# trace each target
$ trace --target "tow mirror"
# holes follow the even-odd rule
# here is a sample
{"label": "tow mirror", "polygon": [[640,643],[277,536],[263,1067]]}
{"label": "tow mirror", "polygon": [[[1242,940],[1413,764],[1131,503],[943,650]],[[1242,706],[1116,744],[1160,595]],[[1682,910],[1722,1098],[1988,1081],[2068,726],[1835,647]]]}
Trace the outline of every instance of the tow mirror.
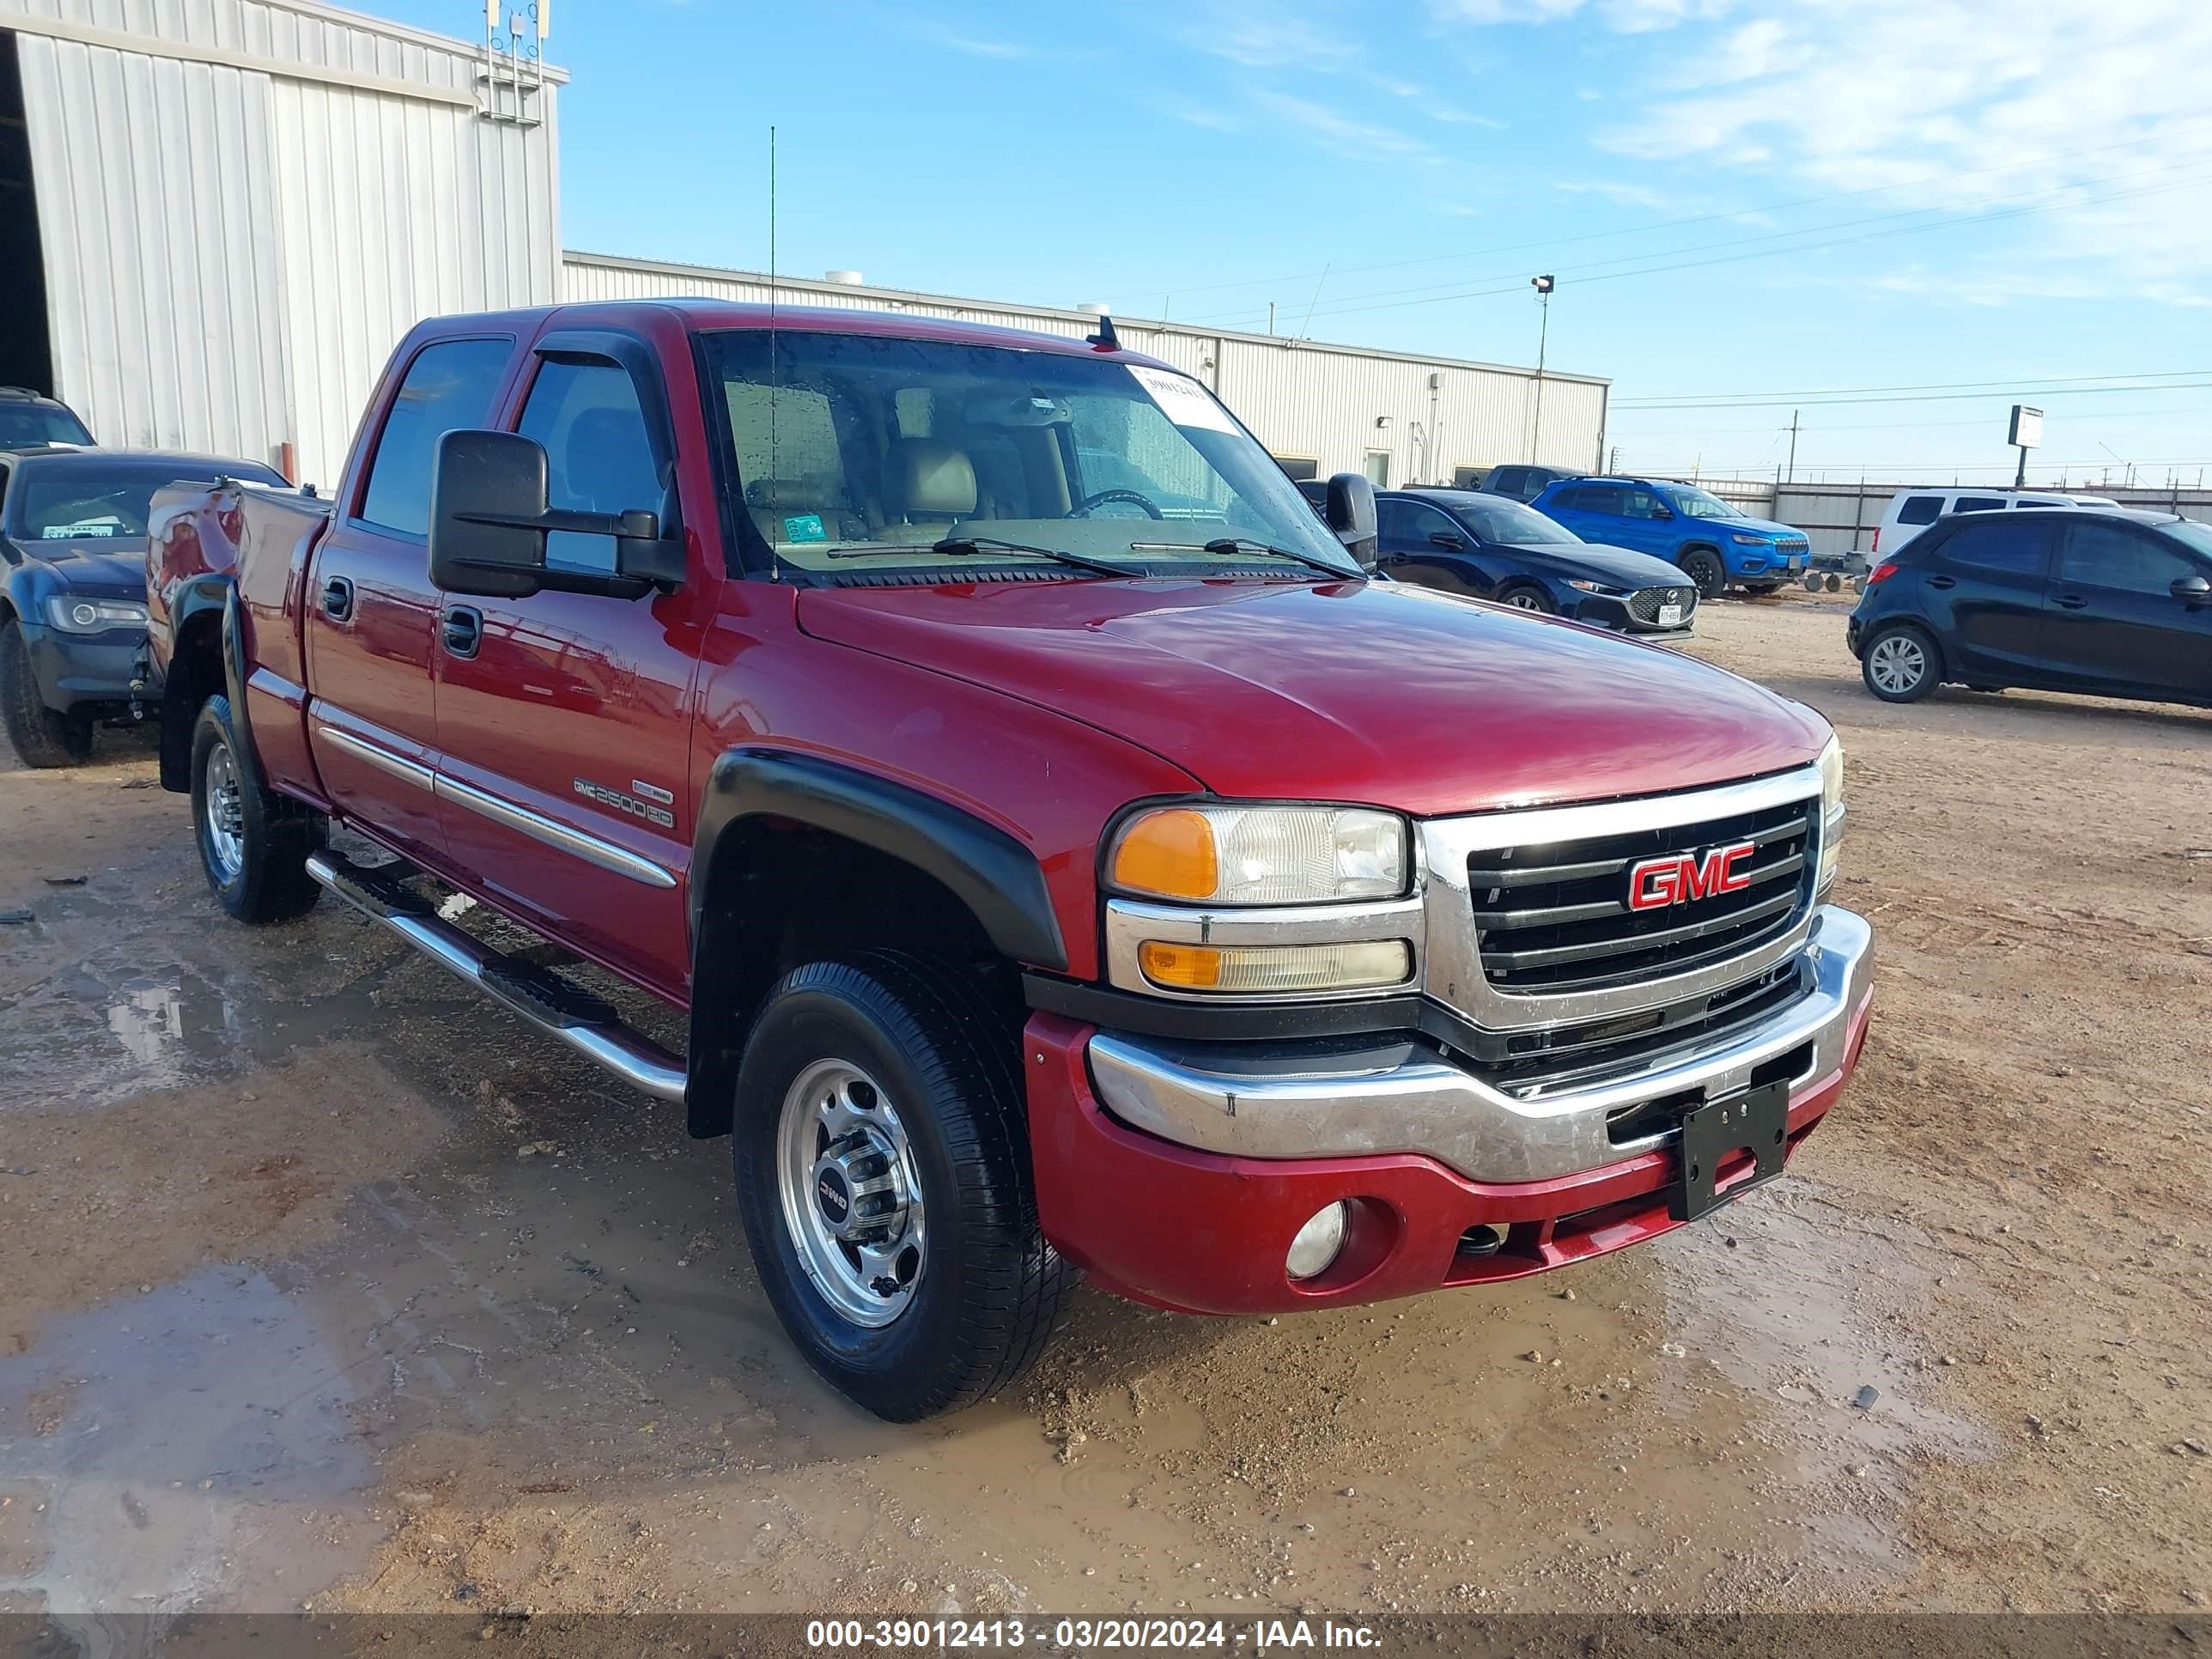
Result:
{"label": "tow mirror", "polygon": [[1377,516],[1373,483],[1363,473],[1346,471],[1335,474],[1328,480],[1324,519],[1364,570],[1372,571],[1377,561]]}
{"label": "tow mirror", "polygon": [[[611,514],[555,509],[548,507],[548,460],[543,445],[522,434],[462,428],[447,432],[439,441],[432,469],[428,562],[433,584],[451,593],[522,599],[546,588],[635,599],[653,589],[673,592],[684,580],[685,561],[681,537],[663,537],[659,514],[639,509]],[[604,536],[616,539],[615,568],[610,572],[548,566],[545,538],[553,532]]]}
{"label": "tow mirror", "polygon": [[2194,604],[2212,600],[2212,581],[2203,575],[2191,575],[2176,579],[2172,582],[2170,590],[2174,598]]}

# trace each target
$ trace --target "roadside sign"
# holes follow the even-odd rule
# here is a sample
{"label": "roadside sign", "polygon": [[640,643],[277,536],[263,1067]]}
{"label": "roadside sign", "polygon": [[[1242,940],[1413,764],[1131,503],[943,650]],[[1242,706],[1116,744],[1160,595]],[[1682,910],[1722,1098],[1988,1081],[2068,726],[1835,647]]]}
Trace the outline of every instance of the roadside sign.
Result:
{"label": "roadside sign", "polygon": [[2012,405],[2008,445],[2022,448],[2039,447],[2041,444],[2044,413],[2041,409],[2022,404]]}

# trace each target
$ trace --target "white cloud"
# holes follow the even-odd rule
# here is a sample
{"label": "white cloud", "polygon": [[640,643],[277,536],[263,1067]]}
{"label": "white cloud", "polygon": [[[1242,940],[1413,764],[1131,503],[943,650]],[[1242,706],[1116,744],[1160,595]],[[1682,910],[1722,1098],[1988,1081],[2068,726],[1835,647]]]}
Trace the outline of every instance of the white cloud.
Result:
{"label": "white cloud", "polygon": [[1339,154],[1357,159],[1432,160],[1435,154],[1426,143],[1397,130],[1358,120],[1321,102],[1273,90],[1259,89],[1250,94],[1254,104],[1277,118],[1292,131]]}
{"label": "white cloud", "polygon": [[929,22],[917,26],[916,35],[928,43],[966,55],[1000,61],[1015,61],[1036,56],[1035,48],[1023,42],[965,33]]}
{"label": "white cloud", "polygon": [[1279,9],[1230,3],[1215,6],[1185,37],[1194,47],[1249,68],[1295,68],[1330,72],[1340,67],[1344,60],[1361,57],[1364,49],[1356,40],[1346,38],[1311,21]]}
{"label": "white cloud", "polygon": [[1499,118],[1449,106],[1430,108],[1426,112],[1431,119],[1450,125],[1473,125],[1497,131],[1505,131],[1510,124]]}

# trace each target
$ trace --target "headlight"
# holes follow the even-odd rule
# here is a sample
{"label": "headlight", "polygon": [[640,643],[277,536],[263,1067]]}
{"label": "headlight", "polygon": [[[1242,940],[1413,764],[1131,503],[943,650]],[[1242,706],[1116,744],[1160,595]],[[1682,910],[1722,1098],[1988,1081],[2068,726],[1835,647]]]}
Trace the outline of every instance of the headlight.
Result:
{"label": "headlight", "polygon": [[1816,894],[1825,894],[1835,881],[1838,869],[1839,850],[1845,816],[1844,796],[1844,752],[1839,738],[1832,736],[1820,754],[1818,763],[1822,787],[1822,821]]}
{"label": "headlight", "polygon": [[1567,586],[1585,592],[1610,597],[1620,597],[1625,594],[1628,590],[1594,581],[1573,579],[1568,579]]}
{"label": "headlight", "polygon": [[1160,807],[1133,816],[1115,836],[1106,864],[1108,885],[1122,893],[1153,898],[1232,905],[1273,905],[1396,897],[1407,889],[1410,867],[1407,825],[1397,814],[1356,806],[1204,806]]}
{"label": "headlight", "polygon": [[149,618],[146,604],[136,601],[87,599],[63,594],[50,597],[46,602],[46,614],[52,625],[70,633],[88,634],[123,627],[145,628]]}

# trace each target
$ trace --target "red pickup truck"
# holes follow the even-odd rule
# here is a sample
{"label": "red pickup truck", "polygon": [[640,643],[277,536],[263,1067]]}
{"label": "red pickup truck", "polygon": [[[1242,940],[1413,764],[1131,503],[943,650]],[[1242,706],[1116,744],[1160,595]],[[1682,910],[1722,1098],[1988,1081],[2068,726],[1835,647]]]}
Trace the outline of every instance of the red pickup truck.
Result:
{"label": "red pickup truck", "polygon": [[[911,1420],[1003,1388],[1046,1342],[1079,1268],[1123,1296],[1193,1313],[1268,1315],[1490,1282],[1559,1267],[1662,1234],[1770,1179],[1839,1095],[1862,1044],[1873,975],[1867,923],[1827,902],[1843,820],[1841,750],[1816,713],[1699,661],[1571,624],[1376,580],[1372,490],[1342,474],[1320,515],[1201,384],[1099,335],[1079,342],[886,314],[673,302],[582,306],[427,322],[398,347],[329,499],[233,483],[165,496],[149,556],[165,783],[189,794],[207,880],[232,915],[276,921],[334,891],[550,1036],[684,1112],[694,1137],[732,1135],[738,1200],[763,1284],[795,1342],[826,1377],[878,1414]],[[680,1057],[565,974],[495,950],[439,908],[453,890],[689,1013]],[[390,855],[356,862],[330,847],[337,823]]]}

